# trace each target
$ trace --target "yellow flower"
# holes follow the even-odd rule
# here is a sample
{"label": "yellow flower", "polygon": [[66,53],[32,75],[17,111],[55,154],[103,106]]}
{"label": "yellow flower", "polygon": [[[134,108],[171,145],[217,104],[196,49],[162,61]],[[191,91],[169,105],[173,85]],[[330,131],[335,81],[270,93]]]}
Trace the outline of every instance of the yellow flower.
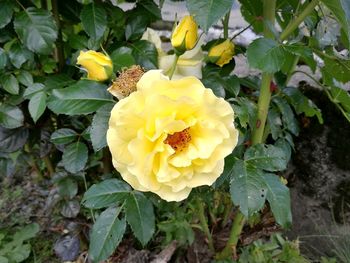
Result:
{"label": "yellow flower", "polygon": [[226,64],[228,64],[231,60],[234,54],[234,44],[228,39],[223,42],[217,45],[212,47],[209,51],[208,56],[211,62],[215,63],[216,64],[221,67]]}
{"label": "yellow flower", "polygon": [[198,35],[198,27],[192,16],[185,16],[176,27],[172,34],[171,41],[172,46],[181,53],[186,52],[184,51],[189,50],[193,49],[196,44]]}
{"label": "yellow flower", "polygon": [[107,133],[107,142],[112,155],[113,165],[120,173],[124,180],[128,182],[134,189],[141,191],[151,191],[167,201],[180,201],[187,198],[192,188],[200,186],[213,184],[223,171],[225,157],[230,154],[237,143],[238,133],[234,126],[234,114],[231,106],[224,99],[216,97],[211,90],[204,87],[200,80],[194,77],[188,77],[178,80],[170,80],[158,70],[152,70],[145,73],[137,84],[137,90],[117,103],[112,110]]}
{"label": "yellow flower", "polygon": [[[191,50],[186,52],[179,57],[172,79],[176,80],[182,78],[186,76],[194,76],[198,78],[202,78],[202,63],[204,56],[201,47],[204,41],[203,37],[198,40],[197,45]],[[166,54],[161,47],[161,41],[156,31],[152,30],[154,29],[147,28],[141,39],[146,40],[152,42],[156,46],[158,53],[158,60],[159,68],[163,70],[163,72],[168,72],[172,65],[176,55],[166,55]]]}
{"label": "yellow flower", "polygon": [[113,70],[113,64],[110,58],[102,53],[91,50],[85,52],[80,50],[80,54],[77,59],[77,64],[82,66],[86,69],[88,73],[87,78],[93,80],[100,81],[104,81],[110,78],[112,74]]}

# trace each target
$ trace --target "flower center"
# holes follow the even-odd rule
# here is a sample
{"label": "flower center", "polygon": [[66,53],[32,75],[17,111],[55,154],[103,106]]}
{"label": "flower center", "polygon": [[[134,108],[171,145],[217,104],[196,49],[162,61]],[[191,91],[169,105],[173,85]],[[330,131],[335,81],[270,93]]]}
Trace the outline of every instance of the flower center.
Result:
{"label": "flower center", "polygon": [[165,140],[164,142],[172,147],[176,152],[180,152],[186,148],[191,140],[191,135],[189,132],[189,128],[187,128],[182,131],[178,132],[176,132],[173,134],[169,134]]}

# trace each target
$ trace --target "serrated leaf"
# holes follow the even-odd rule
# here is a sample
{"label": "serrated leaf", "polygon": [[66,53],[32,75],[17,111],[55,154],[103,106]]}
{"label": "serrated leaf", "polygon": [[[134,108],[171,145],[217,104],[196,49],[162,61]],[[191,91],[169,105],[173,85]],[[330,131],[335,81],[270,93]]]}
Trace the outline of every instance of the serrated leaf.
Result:
{"label": "serrated leaf", "polygon": [[68,145],[65,149],[62,157],[62,161],[65,169],[70,172],[73,173],[83,170],[86,164],[88,157],[88,151],[87,146],[83,143],[78,141],[78,142]]}
{"label": "serrated leaf", "polygon": [[53,45],[57,37],[57,27],[51,14],[47,10],[39,9],[32,7],[27,8],[27,9],[16,14],[14,22],[14,26],[15,30],[26,47],[30,50],[37,53],[44,54],[48,54],[52,51]]}
{"label": "serrated leaf", "polygon": [[247,53],[247,58],[250,66],[261,70],[265,72],[272,73],[279,71],[283,65],[284,62],[285,52],[282,45],[271,39],[265,38],[260,38],[255,40],[248,46]]}
{"label": "serrated leaf", "polygon": [[74,115],[87,114],[94,112],[104,105],[110,103],[115,103],[110,94],[106,91],[106,86],[97,82],[88,80],[81,80],[76,83],[66,88],[62,89],[54,89],[52,92],[52,96],[50,96],[47,104],[50,109],[54,112],[58,114]]}
{"label": "serrated leaf", "polygon": [[29,99],[34,95],[39,92],[43,92],[45,90],[45,86],[41,83],[33,83],[33,84],[28,86],[25,90],[23,96],[24,98]]}
{"label": "serrated leaf", "polygon": [[152,69],[156,69],[158,66],[158,52],[154,44],[145,40],[140,40],[136,42],[131,44],[130,45],[132,49],[132,54],[134,57],[136,61],[136,63],[148,70]]}
{"label": "serrated leaf", "polygon": [[221,18],[231,9],[233,4],[233,0],[186,0],[187,8],[190,13],[195,19],[204,32],[208,32],[209,28],[217,22]]}
{"label": "serrated leaf", "polygon": [[72,142],[78,138],[78,135],[74,130],[66,128],[62,128],[54,132],[51,136],[50,140],[55,144],[67,144],[71,142]]}
{"label": "serrated leaf", "polygon": [[120,180],[116,179],[109,179],[97,184],[95,184],[88,189],[85,193],[82,201],[84,205],[89,208],[96,209],[104,208],[117,203],[117,202],[125,200],[131,189],[127,184]]}
{"label": "serrated leaf", "polygon": [[280,171],[285,170],[289,160],[287,155],[284,150],[280,148],[273,145],[256,144],[247,149],[244,155],[244,159],[247,164],[251,165],[263,170],[270,171]]}
{"label": "serrated leaf", "polygon": [[24,116],[22,111],[16,106],[14,106],[6,104],[0,104],[0,126],[10,129],[18,128],[19,127],[23,126],[24,120]]}
{"label": "serrated leaf", "polygon": [[350,113],[350,96],[348,92],[340,88],[333,86],[332,86],[330,90],[330,93],[332,97],[333,102],[341,104],[341,105],[346,111]]}
{"label": "serrated leaf", "polygon": [[272,138],[275,140],[282,135],[282,122],[280,114],[276,107],[273,107],[269,109],[267,120],[269,127],[271,131]]}
{"label": "serrated leaf", "polygon": [[299,131],[299,128],[298,123],[296,119],[292,110],[287,101],[280,97],[275,97],[274,96],[273,101],[277,106],[279,110],[282,115],[282,120],[284,124],[284,125],[289,131],[295,135],[298,135]]}
{"label": "serrated leaf", "polygon": [[29,112],[34,122],[36,122],[41,116],[44,112],[46,108],[46,99],[47,97],[45,92],[39,92],[30,98],[28,106]]}
{"label": "serrated leaf", "polygon": [[315,72],[317,65],[317,64],[313,57],[313,53],[311,49],[305,46],[298,44],[293,44],[289,45],[285,45],[284,48],[287,52],[300,56],[308,65],[312,70],[314,72]]}
{"label": "serrated leaf", "polygon": [[114,105],[113,104],[109,104],[100,108],[96,113],[93,118],[90,131],[90,136],[92,144],[93,147],[95,152],[99,151],[107,145],[106,138],[107,130],[109,125],[108,125],[111,112],[112,109]]}
{"label": "serrated leaf", "polygon": [[289,98],[291,104],[294,108],[297,114],[304,113],[306,117],[311,117],[315,116],[317,117],[320,124],[323,124],[323,120],[322,116],[321,111],[313,102],[301,93],[301,91],[296,88],[286,88],[282,90]]}
{"label": "serrated leaf", "polygon": [[148,16],[136,16],[138,17],[133,17],[130,19],[128,21],[125,27],[125,37],[127,41],[134,41],[141,38],[147,27],[149,21],[147,17]]}
{"label": "serrated leaf", "polygon": [[92,3],[84,6],[81,12],[80,19],[81,17],[82,24],[84,29],[91,38],[95,41],[101,39],[106,29],[107,25],[107,15],[105,9],[100,6],[95,4],[96,3]]}
{"label": "serrated leaf", "polygon": [[17,80],[23,85],[28,87],[29,86],[33,84],[33,77],[28,71],[22,70],[17,76]]}
{"label": "serrated leaf", "polygon": [[7,75],[3,75],[1,79],[1,83],[4,90],[5,90],[11,94],[16,95],[19,93],[19,85],[17,80],[14,75],[10,74],[5,74]]}
{"label": "serrated leaf", "polygon": [[92,229],[90,239],[89,253],[89,257],[92,262],[100,262],[108,258],[114,251],[122,239],[126,228],[126,222],[124,218],[120,220],[117,218],[122,208],[116,208],[112,207],[104,211],[97,219]]}
{"label": "serrated leaf", "polygon": [[28,128],[23,128],[23,127],[15,129],[7,129],[0,126],[0,152],[2,152],[9,153],[14,152],[21,148],[27,141],[29,133]]}
{"label": "serrated leaf", "polygon": [[247,22],[253,26],[255,32],[260,33],[263,31],[264,25],[263,19],[259,20],[258,17],[263,17],[263,1],[259,0],[239,0],[241,13],[244,18]]}
{"label": "serrated leaf", "polygon": [[255,167],[250,165],[246,165],[245,161],[239,160],[234,163],[233,169],[233,176],[230,183],[230,190],[231,198],[234,204],[239,206],[240,210],[247,218],[258,211],[263,207],[265,202],[267,189],[264,181],[262,177],[263,172]]}
{"label": "serrated leaf", "polygon": [[155,219],[152,202],[145,197],[142,193],[138,192],[131,192],[128,197],[126,201],[125,208],[126,217],[127,221],[131,227],[135,236],[143,244],[141,245],[146,245],[153,235],[155,230]]}
{"label": "serrated leaf", "polygon": [[350,81],[350,60],[343,59],[339,58],[337,59],[333,59],[320,55],[323,53],[318,53],[322,58],[324,61],[324,67],[322,68],[322,72],[324,72],[338,81],[345,83]]}
{"label": "serrated leaf", "polygon": [[291,206],[290,195],[288,187],[284,185],[281,181],[279,177],[271,174],[265,174],[263,177],[268,190],[266,197],[270,205],[272,211],[277,223],[286,228],[290,226],[292,221]]}
{"label": "serrated leaf", "polygon": [[218,179],[215,181],[214,186],[216,188],[220,186],[228,180],[232,178],[234,175],[234,166],[235,162],[239,159],[237,159],[231,154],[225,158],[225,161],[224,170]]}
{"label": "serrated leaf", "polygon": [[206,88],[210,88],[217,97],[220,97],[225,98],[226,93],[225,92],[225,87],[224,89],[225,84],[221,76],[217,75],[210,75],[203,78],[202,81]]}
{"label": "serrated leaf", "polygon": [[22,65],[27,61],[32,61],[34,58],[34,54],[26,48],[18,43],[14,43],[16,44],[11,45],[9,52],[9,57],[12,64],[17,68],[21,68]]}

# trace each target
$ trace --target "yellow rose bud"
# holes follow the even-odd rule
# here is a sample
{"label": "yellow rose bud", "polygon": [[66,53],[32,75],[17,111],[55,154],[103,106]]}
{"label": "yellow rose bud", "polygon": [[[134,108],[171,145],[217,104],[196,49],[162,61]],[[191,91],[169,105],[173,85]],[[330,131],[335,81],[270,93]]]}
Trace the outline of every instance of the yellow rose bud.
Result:
{"label": "yellow rose bud", "polygon": [[102,53],[91,50],[85,52],[80,50],[80,54],[77,59],[77,64],[80,65],[86,69],[88,73],[87,78],[91,80],[102,81],[104,81],[110,78],[113,72],[113,64],[110,58]]}
{"label": "yellow rose bud", "polygon": [[192,16],[185,16],[176,27],[172,34],[171,41],[172,46],[178,51],[178,52],[183,53],[187,50],[189,50],[193,49],[197,42],[198,34],[198,27],[195,21]]}
{"label": "yellow rose bud", "polygon": [[230,104],[223,99],[215,96],[211,89],[205,88],[201,81],[194,77],[188,77],[177,80],[170,80],[158,70],[151,70],[143,74],[137,85],[137,90],[118,102],[114,107],[111,112],[107,134],[107,142],[112,155],[113,165],[120,173],[124,180],[128,182],[134,189],[141,191],[151,191],[167,201],[180,201],[186,199],[193,188],[203,185],[212,185],[222,173],[224,169],[224,158],[231,153],[237,144],[239,132],[234,125],[234,113]]}
{"label": "yellow rose bud", "polygon": [[216,64],[221,67],[226,64],[228,64],[231,60],[234,54],[234,44],[228,39],[223,42],[217,45],[212,47],[209,51],[208,56],[210,61]]}

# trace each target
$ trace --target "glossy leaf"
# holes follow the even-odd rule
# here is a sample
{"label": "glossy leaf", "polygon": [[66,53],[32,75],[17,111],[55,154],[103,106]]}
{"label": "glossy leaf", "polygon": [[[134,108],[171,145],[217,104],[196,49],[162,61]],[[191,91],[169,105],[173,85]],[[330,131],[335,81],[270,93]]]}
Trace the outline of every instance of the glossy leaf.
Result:
{"label": "glossy leaf", "polygon": [[232,169],[233,169],[233,176],[230,183],[230,192],[233,203],[238,206],[243,215],[249,217],[253,214],[260,210],[264,205],[266,197],[267,189],[264,181],[262,177],[263,172],[255,167],[247,164],[244,161],[240,160],[235,162],[235,164]]}
{"label": "glossy leaf", "polygon": [[0,29],[5,27],[11,21],[13,13],[13,6],[14,6],[12,1],[7,0],[5,1],[1,1],[0,6],[1,4],[0,13]]}
{"label": "glossy leaf", "polygon": [[0,81],[3,88],[5,90],[11,94],[13,94],[15,95],[19,93],[19,85],[17,80],[14,75],[10,74],[7,74],[2,76]]}
{"label": "glossy leaf", "polygon": [[87,114],[94,112],[104,105],[110,103],[115,103],[110,94],[106,90],[106,86],[102,84],[98,83],[94,81],[85,80],[81,80],[76,83],[66,88],[62,89],[56,89],[52,91],[52,95],[48,101],[48,107],[54,112],[58,114],[74,115]]}
{"label": "glossy leaf", "polygon": [[239,0],[239,1],[241,5],[240,7],[242,16],[243,16],[246,21],[253,26],[255,32],[260,33],[263,31],[264,24],[262,19],[258,19],[263,17],[263,1],[259,0]]}
{"label": "glossy leaf", "polygon": [[119,71],[123,68],[125,67],[129,67],[136,64],[134,57],[132,55],[132,51],[130,48],[126,47],[121,47],[112,52],[112,53],[110,56],[113,62],[114,69],[115,71]]}
{"label": "glossy leaf", "polygon": [[66,128],[61,128],[63,129],[56,130],[51,136],[50,140],[55,144],[67,144],[71,142],[72,142],[78,138],[78,135],[74,130]]}
{"label": "glossy leaf", "polygon": [[154,44],[145,40],[140,40],[130,45],[132,49],[132,53],[137,63],[143,67],[148,70],[151,69],[156,69],[158,66],[158,52]]}
{"label": "glossy leaf", "polygon": [[100,262],[108,258],[114,251],[122,239],[126,228],[126,223],[124,218],[120,220],[118,216],[122,208],[115,208],[113,207],[106,210],[97,218],[96,222],[93,226],[90,237],[89,257],[92,262]]}
{"label": "glossy leaf", "polygon": [[152,202],[147,199],[142,193],[138,192],[131,192],[128,197],[126,201],[125,208],[126,217],[127,221],[131,227],[135,236],[143,244],[141,245],[146,245],[153,235],[155,230],[155,219]]}
{"label": "glossy leaf", "polygon": [[23,113],[19,107],[6,104],[0,104],[0,126],[4,127],[5,128],[12,129],[17,128],[23,126],[24,121],[24,117]]}
{"label": "glossy leaf", "polygon": [[105,9],[98,5],[93,2],[93,3],[84,6],[81,12],[80,16],[83,26],[84,29],[91,38],[95,41],[101,39],[106,29],[107,23],[107,15]]}
{"label": "glossy leaf", "polygon": [[270,171],[281,171],[285,169],[289,160],[287,155],[284,150],[278,147],[272,145],[256,144],[247,149],[244,155],[244,159],[247,164],[251,165],[263,170]]}
{"label": "glossy leaf", "polygon": [[98,209],[110,206],[120,201],[124,201],[128,195],[131,189],[127,184],[120,180],[116,179],[109,179],[97,184],[95,184],[88,189],[85,193],[82,201],[85,207],[94,209]]}
{"label": "glossy leaf", "polygon": [[92,144],[93,147],[95,152],[99,151],[107,145],[106,138],[109,120],[111,112],[112,109],[114,105],[112,104],[107,104],[99,109],[94,116],[92,122],[90,132],[90,136]]}
{"label": "glossy leaf", "polygon": [[11,46],[9,52],[9,57],[12,64],[17,68],[21,68],[21,67],[24,63],[28,61],[32,61],[34,58],[34,54],[26,48],[19,44],[20,43],[16,43],[12,45]]}
{"label": "glossy leaf", "polygon": [[45,92],[39,92],[30,98],[28,106],[29,112],[34,122],[36,122],[41,116],[44,112],[46,108],[46,99],[47,97]]}
{"label": "glossy leaf", "polygon": [[88,158],[88,151],[87,146],[83,143],[78,141],[78,142],[68,145],[65,149],[62,157],[62,161],[65,169],[71,173],[75,173],[82,170],[85,166]]}
{"label": "glossy leaf", "polygon": [[263,176],[267,189],[268,189],[266,197],[269,203],[274,216],[278,224],[284,227],[290,227],[292,220],[290,195],[288,187],[283,184],[279,177],[271,174],[266,174]]}
{"label": "glossy leaf", "polygon": [[18,74],[17,79],[21,84],[28,87],[29,86],[33,84],[33,76],[27,71],[23,70]]}
{"label": "glossy leaf", "polygon": [[28,49],[34,52],[42,54],[47,54],[51,52],[54,43],[57,37],[57,28],[53,18],[49,12],[45,10],[41,9],[37,9],[33,7],[30,7],[25,10],[18,13],[15,18],[14,23],[14,27],[17,33],[24,44]]}
{"label": "glossy leaf", "polygon": [[229,11],[232,7],[234,1],[232,0],[187,0],[187,8],[192,16],[193,16],[198,24],[203,30],[204,32],[208,32],[209,28],[213,25]]}
{"label": "glossy leaf", "polygon": [[265,38],[259,38],[250,44],[247,50],[247,55],[248,61],[250,66],[261,70],[265,72],[272,73],[279,71],[284,63],[285,51],[281,45],[275,41],[271,39]]}
{"label": "glossy leaf", "polygon": [[125,37],[127,41],[134,41],[138,39],[140,39],[147,27],[148,23],[148,18],[145,16],[136,16],[138,17],[133,17],[130,19],[128,21],[125,28]]}

